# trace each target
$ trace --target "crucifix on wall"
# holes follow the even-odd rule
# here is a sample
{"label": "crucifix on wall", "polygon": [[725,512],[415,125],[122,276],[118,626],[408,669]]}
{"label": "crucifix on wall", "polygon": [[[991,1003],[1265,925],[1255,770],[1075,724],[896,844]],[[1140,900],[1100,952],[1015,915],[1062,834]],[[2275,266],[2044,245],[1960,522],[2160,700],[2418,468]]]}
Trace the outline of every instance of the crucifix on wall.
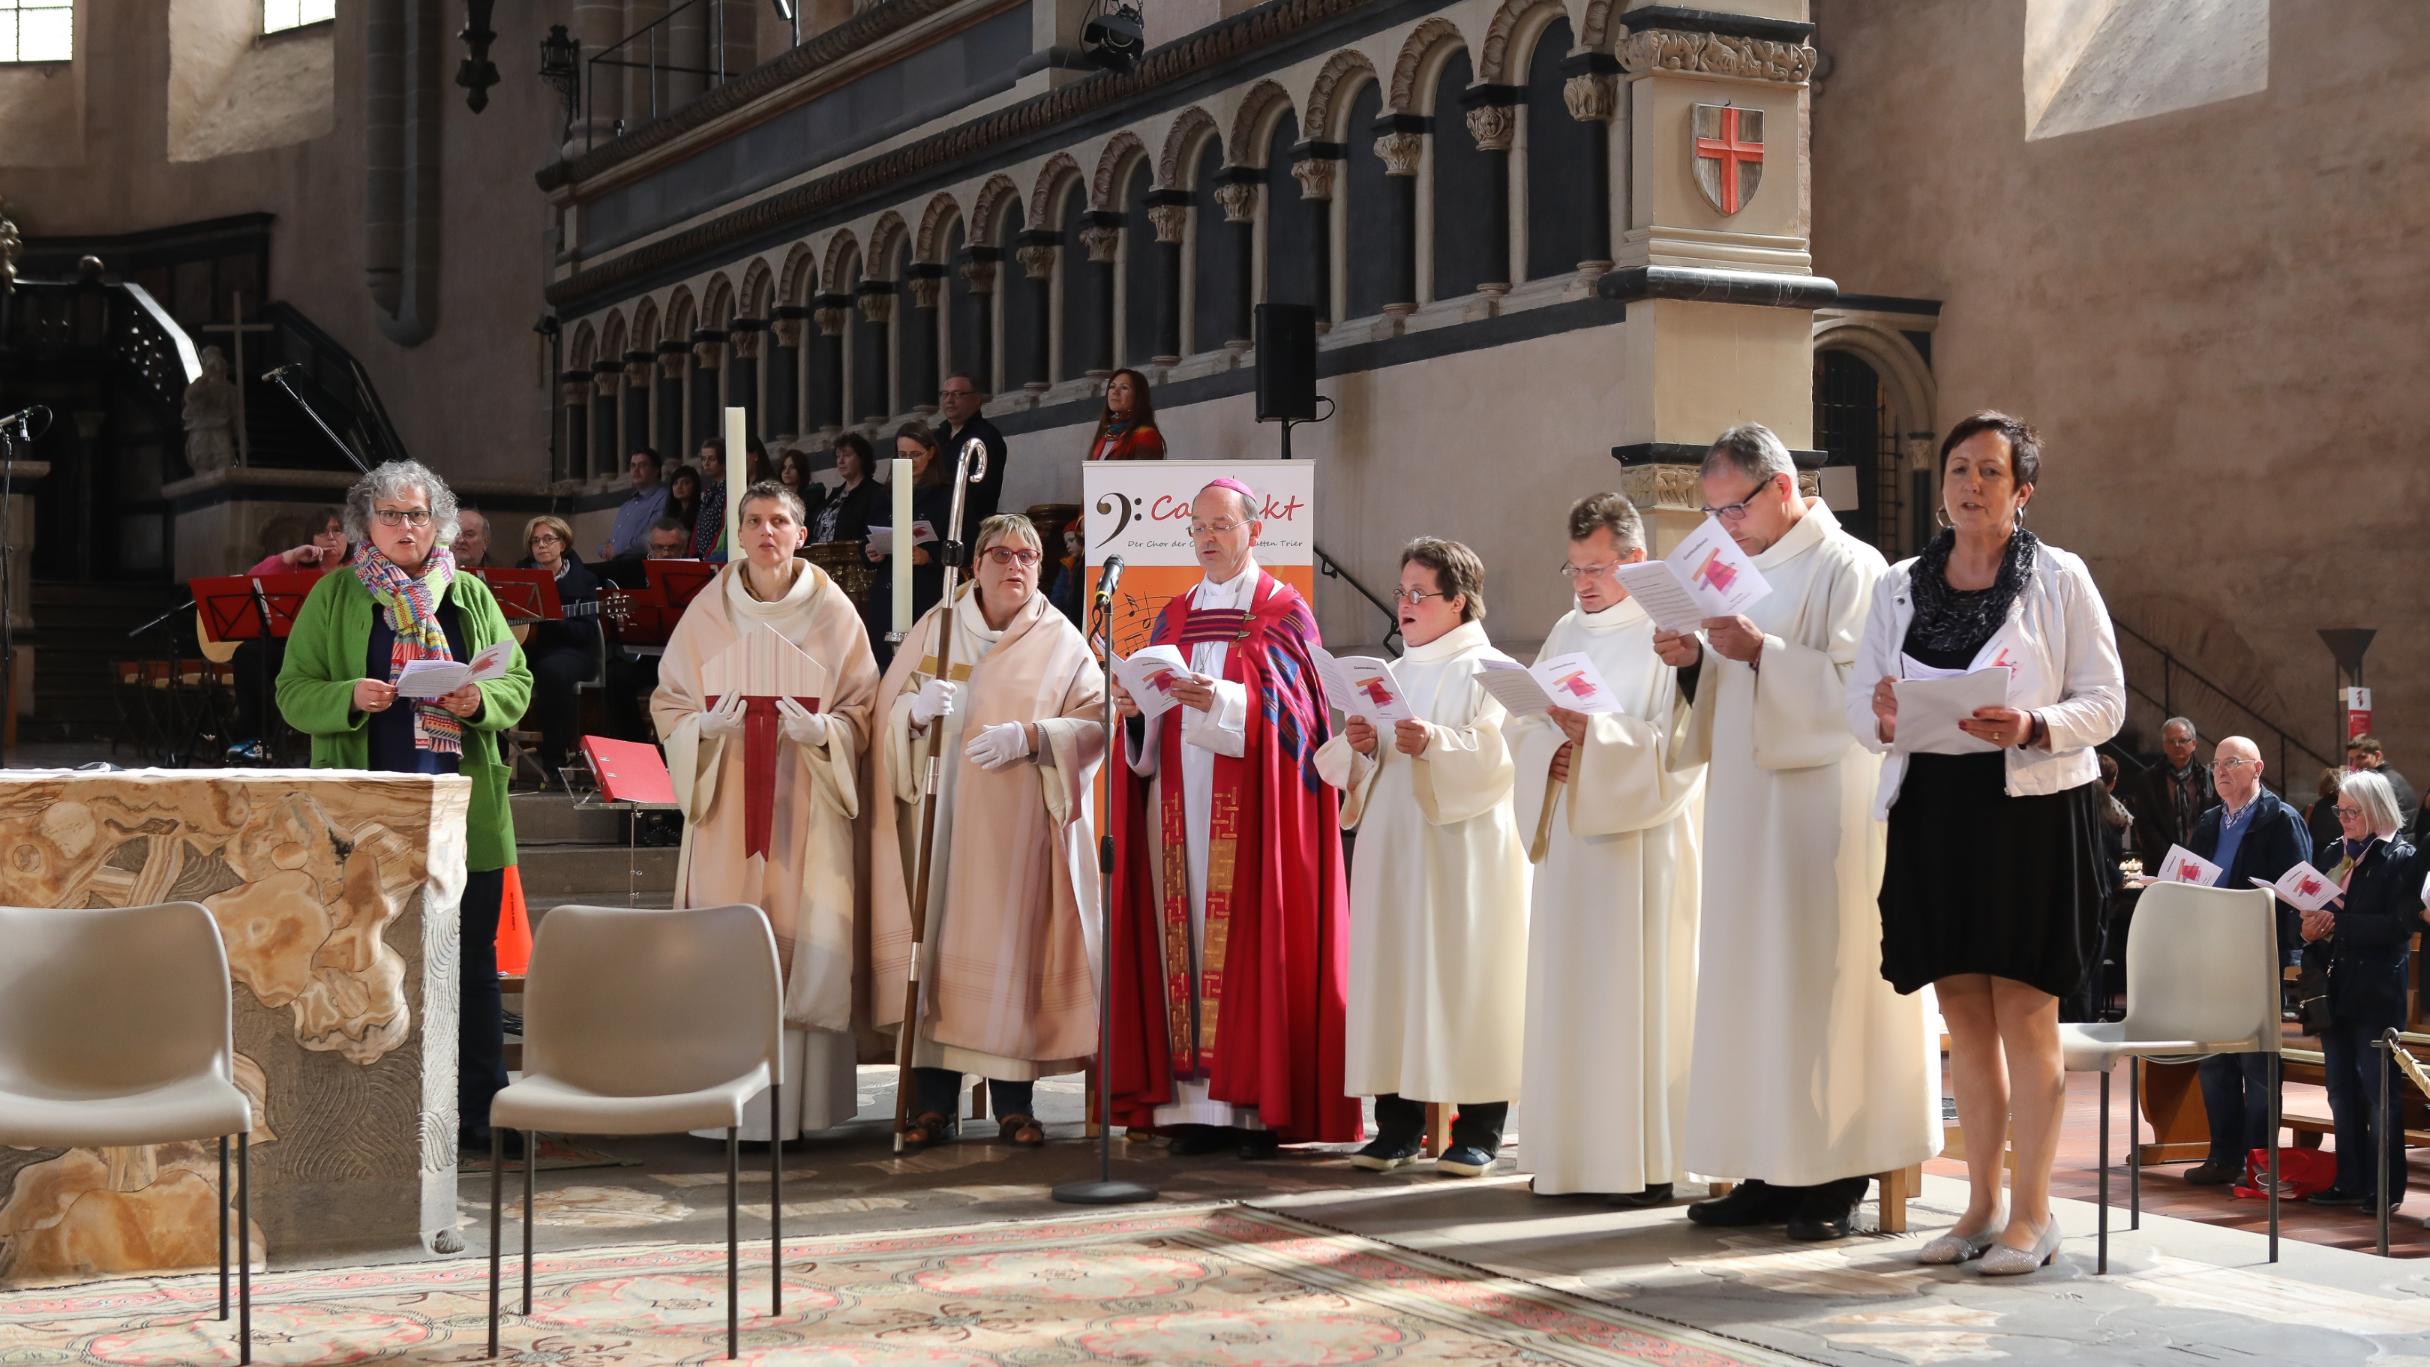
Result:
{"label": "crucifix on wall", "polygon": [[240,466],[249,464],[249,425],[246,418],[247,365],[245,343],[245,334],[275,331],[271,325],[245,322],[244,295],[240,291],[233,294],[231,322],[223,324],[206,324],[197,330],[206,333],[230,333],[231,361],[235,391],[235,411],[234,432],[237,462]]}

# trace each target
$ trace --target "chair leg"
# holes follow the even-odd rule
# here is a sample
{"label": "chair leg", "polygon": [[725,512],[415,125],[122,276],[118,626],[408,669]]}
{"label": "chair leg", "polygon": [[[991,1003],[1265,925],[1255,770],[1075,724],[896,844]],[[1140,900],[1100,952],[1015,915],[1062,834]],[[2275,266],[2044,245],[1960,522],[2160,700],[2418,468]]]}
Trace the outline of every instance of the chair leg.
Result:
{"label": "chair leg", "polygon": [[488,1357],[494,1359],[499,1356],[499,1315],[501,1279],[502,1221],[503,1189],[502,1185],[503,1149],[499,1131],[493,1127],[491,1154],[491,1210],[489,1249],[489,1312]]}
{"label": "chair leg", "polygon": [[2106,1274],[2108,1257],[2108,1213],[2110,1168],[2109,1131],[2111,1092],[2111,1068],[2105,1066],[2100,1075],[2099,1097],[2098,1182],[2098,1218],[2097,1273]]}
{"label": "chair leg", "polygon": [[781,1317],[783,1264],[781,1228],[782,1214],[782,1169],[783,1147],[781,1136],[781,1082],[772,1081],[770,1090],[771,1110],[770,1162],[772,1291],[771,1297],[772,1315]]}
{"label": "chair leg", "polygon": [[524,1168],[522,1281],[523,1299],[522,1313],[528,1317],[533,1313],[533,1265],[534,1191],[536,1183],[536,1161],[537,1131],[524,1131],[526,1154]]}
{"label": "chair leg", "polygon": [[[728,1282],[727,1291],[729,1343],[727,1359],[738,1358],[739,1314],[738,1203],[739,1187],[739,1127],[728,1126]],[[776,1116],[772,1109],[771,1144],[777,1132],[775,1126]]]}
{"label": "chair leg", "polygon": [[251,1334],[250,1269],[250,1193],[249,1130],[238,1135],[238,1210],[236,1236],[241,1242],[239,1250],[239,1296],[240,1364],[250,1364],[254,1358]]}
{"label": "chair leg", "polygon": [[[2274,1264],[2279,1258],[2280,1216],[2280,1128],[2282,1121],[2280,1094],[2282,1078],[2282,1055],[2273,1050],[2268,1056],[2269,1092],[2269,1149],[2268,1168],[2269,1234],[2268,1260]],[[2383,1200],[2383,1222],[2385,1217]]]}
{"label": "chair leg", "polygon": [[219,1320],[224,1323],[230,1316],[229,1218],[228,1207],[230,1194],[229,1181],[230,1168],[228,1138],[224,1134],[218,1141],[218,1168],[219,1180],[217,1188],[218,1222]]}
{"label": "chair leg", "polygon": [[2130,1057],[2129,1098],[2129,1154],[2130,1230],[2140,1231],[2140,1056]]}

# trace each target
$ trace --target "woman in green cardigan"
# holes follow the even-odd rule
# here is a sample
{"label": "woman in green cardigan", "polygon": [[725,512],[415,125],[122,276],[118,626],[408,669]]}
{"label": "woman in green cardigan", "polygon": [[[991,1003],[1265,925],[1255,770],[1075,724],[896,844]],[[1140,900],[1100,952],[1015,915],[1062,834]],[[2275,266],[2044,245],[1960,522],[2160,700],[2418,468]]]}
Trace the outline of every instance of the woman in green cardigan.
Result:
{"label": "woman in green cardigan", "polygon": [[361,549],[351,564],[323,575],[296,616],[277,686],[277,702],[289,725],[310,736],[312,767],[411,773],[463,774],[472,781],[466,832],[466,874],[460,907],[459,1144],[473,1152],[488,1152],[490,1100],[506,1083],[495,943],[505,872],[517,859],[499,734],[521,719],[529,701],[532,679],[519,647],[502,678],[472,684],[436,700],[400,698],[394,681],[415,660],[465,660],[512,634],[484,581],[458,571],[449,548],[458,530],[457,500],[442,479],[415,461],[381,464],[349,489],[343,513],[346,534]]}

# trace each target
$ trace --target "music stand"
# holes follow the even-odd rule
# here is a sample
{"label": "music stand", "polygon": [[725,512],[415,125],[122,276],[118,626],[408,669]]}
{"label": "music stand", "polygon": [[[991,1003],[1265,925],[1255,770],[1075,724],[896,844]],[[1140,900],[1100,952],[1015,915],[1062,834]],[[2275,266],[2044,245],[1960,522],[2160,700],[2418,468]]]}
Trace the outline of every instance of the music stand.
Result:
{"label": "music stand", "polygon": [[689,605],[716,577],[719,567],[700,560],[652,560],[644,563],[649,587],[658,594],[669,614],[678,618]]}
{"label": "music stand", "polygon": [[669,771],[655,744],[624,741],[598,735],[585,735],[578,740],[578,752],[594,778],[594,795],[576,805],[627,812],[628,844],[628,906],[638,906],[638,814],[644,811],[678,811]]}
{"label": "music stand", "polygon": [[564,613],[554,576],[550,571],[538,569],[475,567],[466,571],[484,581],[510,625],[550,620],[563,620]]}
{"label": "music stand", "polygon": [[[325,571],[309,570],[257,576],[247,575],[201,577],[188,582],[204,632],[214,641],[225,643],[253,640],[285,640],[290,636],[299,609]],[[261,684],[261,717],[266,726],[276,716],[273,672],[264,669]]]}

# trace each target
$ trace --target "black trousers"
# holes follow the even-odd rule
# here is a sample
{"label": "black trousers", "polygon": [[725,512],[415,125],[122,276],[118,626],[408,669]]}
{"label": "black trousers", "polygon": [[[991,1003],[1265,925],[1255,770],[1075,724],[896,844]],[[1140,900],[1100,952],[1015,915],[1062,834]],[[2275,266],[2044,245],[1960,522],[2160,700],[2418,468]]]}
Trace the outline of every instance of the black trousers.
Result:
{"label": "black trousers", "polygon": [[[913,1115],[934,1112],[954,1120],[960,1115],[960,1090],[964,1075],[957,1070],[917,1066],[913,1071]],[[988,1079],[991,1110],[997,1119],[1015,1115],[1034,1116],[1034,1082]]]}
{"label": "black trousers", "polygon": [[2388,1196],[2391,1203],[2401,1201],[2406,1193],[2408,1175],[2401,1115],[2406,1081],[2400,1076],[2391,1080],[2389,1093],[2398,1113],[2393,1122],[2380,1109],[2381,1053],[2370,1046],[2386,1026],[2334,1018],[2331,1027],[2321,1035],[2326,1086],[2335,1130],[2336,1187],[2367,1196],[2377,1191],[2379,1153],[2375,1145],[2385,1146],[2389,1179]]}
{"label": "black trousers", "polygon": [[461,933],[459,1019],[459,1131],[478,1134],[488,1129],[491,1100],[508,1083],[503,1058],[503,1025],[495,943],[501,911],[504,877],[502,870],[468,872],[459,910]]}
{"label": "black trousers", "polygon": [[579,724],[579,700],[574,686],[593,677],[596,661],[590,651],[579,647],[555,646],[526,654],[533,681],[528,717],[541,733],[541,760],[551,768],[561,766],[571,751]]}
{"label": "black trousers", "polygon": [[[1473,1146],[1490,1153],[1498,1152],[1509,1109],[1508,1102],[1459,1103],[1451,1127],[1450,1142],[1454,1147]],[[1424,1134],[1426,1102],[1391,1094],[1379,1094],[1375,1106],[1379,1137],[1414,1143]]]}
{"label": "black trousers", "polygon": [[283,664],[285,640],[256,638],[239,642],[229,663],[234,677],[234,733],[229,742],[267,741],[276,710],[271,686]]}

